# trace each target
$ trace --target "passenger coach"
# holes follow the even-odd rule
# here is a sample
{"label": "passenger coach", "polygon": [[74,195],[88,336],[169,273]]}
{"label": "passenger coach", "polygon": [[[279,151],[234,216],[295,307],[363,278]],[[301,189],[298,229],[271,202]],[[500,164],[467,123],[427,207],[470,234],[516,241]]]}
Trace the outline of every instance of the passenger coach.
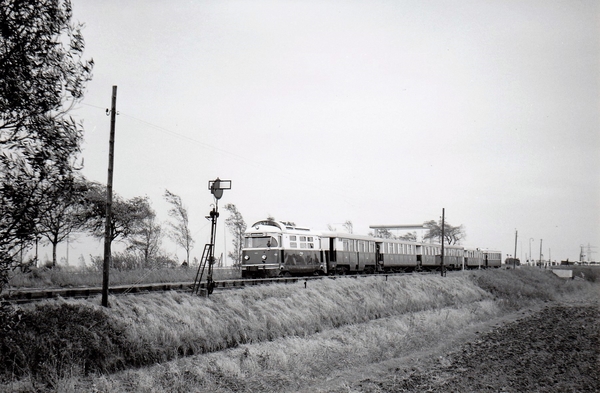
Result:
{"label": "passenger coach", "polygon": [[321,232],[321,245],[329,274],[343,274],[362,272],[369,273],[373,273],[377,272],[381,263],[379,256],[379,250],[380,244],[372,237],[344,233],[332,232]]}
{"label": "passenger coach", "polygon": [[500,268],[502,264],[502,255],[500,251],[487,250],[483,250],[484,260],[484,266],[487,268]]}

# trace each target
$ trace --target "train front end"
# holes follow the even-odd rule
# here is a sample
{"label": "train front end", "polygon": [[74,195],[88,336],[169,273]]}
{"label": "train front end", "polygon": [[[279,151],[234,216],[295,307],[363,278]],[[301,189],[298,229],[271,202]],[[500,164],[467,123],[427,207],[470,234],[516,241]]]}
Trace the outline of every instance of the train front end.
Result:
{"label": "train front end", "polygon": [[255,278],[261,277],[298,276],[327,274],[327,267],[323,255],[319,233],[314,232],[307,228],[299,227],[293,223],[280,221],[265,220],[255,223],[245,234],[245,243],[242,252],[242,277]]}
{"label": "train front end", "polygon": [[267,220],[256,223],[244,233],[244,246],[242,250],[242,262],[241,269],[243,278],[259,278],[276,277],[280,275],[282,270],[281,247],[282,228],[277,222]]}

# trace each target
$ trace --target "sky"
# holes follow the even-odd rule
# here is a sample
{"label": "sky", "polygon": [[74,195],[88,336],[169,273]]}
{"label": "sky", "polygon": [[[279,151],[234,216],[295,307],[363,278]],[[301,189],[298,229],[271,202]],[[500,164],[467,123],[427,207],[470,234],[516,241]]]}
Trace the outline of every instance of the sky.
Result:
{"label": "sky", "polygon": [[[70,113],[84,124],[84,176],[106,184],[107,173],[112,85],[118,87],[113,191],[124,197],[149,196],[160,221],[168,221],[168,205],[162,197],[166,188],[181,197],[188,210],[196,245],[191,254],[199,259],[210,238],[210,223],[206,218],[214,202],[207,182],[218,177],[233,181],[219,202],[221,213],[216,243],[216,255],[231,247],[231,239],[223,225],[226,203],[235,204],[248,225],[270,216],[318,230],[352,221],[355,233],[368,234],[370,225],[411,225],[439,219],[444,208],[448,224],[465,226],[465,246],[500,250],[504,255],[516,253],[524,261],[531,254],[538,260],[541,246],[543,258],[578,260],[581,245],[592,246],[592,259],[600,260],[600,50],[600,3],[594,0],[384,1],[285,0],[273,1],[159,1],[73,0],[73,20],[84,23],[85,57],[96,63],[83,100]],[[82,238],[69,244],[71,261],[78,255],[102,255],[103,244]],[[165,239],[164,250],[185,259],[184,251]],[[67,252],[64,244],[58,254]]]}

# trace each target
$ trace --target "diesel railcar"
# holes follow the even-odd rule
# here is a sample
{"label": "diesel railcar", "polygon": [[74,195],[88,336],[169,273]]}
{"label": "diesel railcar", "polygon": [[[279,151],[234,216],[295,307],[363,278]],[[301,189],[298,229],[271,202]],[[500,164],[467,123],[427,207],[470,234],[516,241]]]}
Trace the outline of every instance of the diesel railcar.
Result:
{"label": "diesel railcar", "polygon": [[327,274],[326,266],[323,262],[321,247],[321,239],[318,233],[313,232],[309,229],[295,226],[290,223],[278,222],[271,220],[263,220],[254,224],[246,232],[244,238],[244,246],[242,252],[242,277],[254,278],[259,277],[270,277],[315,274]]}

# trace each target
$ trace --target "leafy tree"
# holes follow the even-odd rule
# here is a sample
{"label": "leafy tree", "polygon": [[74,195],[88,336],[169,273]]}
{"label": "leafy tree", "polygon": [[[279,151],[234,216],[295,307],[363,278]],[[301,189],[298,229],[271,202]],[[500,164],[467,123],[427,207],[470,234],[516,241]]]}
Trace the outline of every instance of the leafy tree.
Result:
{"label": "leafy tree", "polygon": [[175,222],[168,222],[171,229],[168,236],[178,245],[185,249],[186,253],[186,263],[189,267],[189,258],[190,250],[193,248],[194,242],[189,229],[189,220],[187,210],[183,204],[181,198],[177,195],[172,193],[166,189],[164,196],[165,200],[171,204],[171,208],[168,212],[169,216],[173,218]]}
{"label": "leafy tree", "polygon": [[[110,222],[110,241],[129,239],[137,233],[143,221],[153,214],[147,197],[135,197],[131,199],[125,200],[117,194],[113,192],[112,205],[112,216]],[[90,230],[93,236],[100,239],[105,238],[106,208],[106,200],[107,190],[105,186],[98,183],[90,183],[85,197],[86,205],[82,219],[85,223],[85,227]]]}
{"label": "leafy tree", "polygon": [[150,208],[148,216],[141,219],[135,232],[131,235],[130,244],[128,249],[137,253],[141,258],[144,267],[152,267],[156,261],[159,254],[163,235],[161,225],[156,222],[156,213]]}
{"label": "leafy tree", "polygon": [[398,237],[397,238],[397,239],[402,240],[413,242],[416,242],[417,240],[417,236],[416,232],[410,232]]}
{"label": "leafy tree", "polygon": [[53,184],[59,183],[73,173],[75,159],[80,150],[83,131],[81,125],[68,116],[69,110],[82,98],[85,85],[91,78],[93,61],[83,61],[84,41],[80,31],[82,26],[71,23],[72,12],[70,0],[0,0],[0,288],[6,282],[8,269],[15,263],[15,257],[21,248],[32,243],[35,237],[35,230],[48,205],[44,203]]}
{"label": "leafy tree", "polygon": [[[452,245],[455,244],[460,244],[460,241],[466,237],[463,226],[453,226],[446,222],[444,224],[444,237],[446,244]],[[427,230],[426,234],[423,236],[423,240],[430,240],[439,239],[441,244],[442,228],[442,223],[440,218],[439,222],[432,220],[425,222],[424,225]]]}
{"label": "leafy tree", "polygon": [[36,233],[41,236],[46,238],[48,242],[52,245],[52,266],[56,266],[56,251],[57,245],[63,241],[74,231],[81,228],[84,224],[82,220],[82,214],[85,207],[84,200],[87,189],[87,183],[80,179],[69,178],[60,183],[54,184],[49,187],[46,202],[48,205],[44,212],[36,229]]}
{"label": "leafy tree", "polygon": [[228,256],[234,260],[234,266],[241,266],[242,260],[242,252],[244,236],[247,226],[240,212],[239,212],[234,204],[228,204],[224,207],[231,215],[225,220],[225,224],[233,236],[232,244],[233,242],[234,251],[228,252]]}
{"label": "leafy tree", "polygon": [[376,237],[387,239],[396,239],[396,236],[386,228],[380,228],[382,229],[377,229],[374,234],[370,233],[371,236],[372,234],[375,238]]}

